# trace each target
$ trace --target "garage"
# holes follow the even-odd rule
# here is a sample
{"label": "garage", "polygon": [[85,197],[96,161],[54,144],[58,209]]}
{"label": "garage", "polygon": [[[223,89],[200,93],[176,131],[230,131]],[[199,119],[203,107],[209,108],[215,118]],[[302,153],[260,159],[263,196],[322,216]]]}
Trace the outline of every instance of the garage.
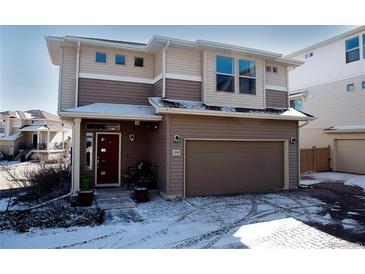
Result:
{"label": "garage", "polygon": [[336,162],[336,171],[347,172],[357,173],[361,174],[365,174],[365,140],[361,139],[357,140],[353,139],[354,140],[348,140],[345,139],[341,140],[336,140],[336,156],[335,154]]}
{"label": "garage", "polygon": [[259,192],[283,189],[285,185],[286,146],[286,142],[282,141],[270,141],[264,140],[260,141],[234,140],[187,140],[185,146],[185,196],[199,196],[240,193]]}

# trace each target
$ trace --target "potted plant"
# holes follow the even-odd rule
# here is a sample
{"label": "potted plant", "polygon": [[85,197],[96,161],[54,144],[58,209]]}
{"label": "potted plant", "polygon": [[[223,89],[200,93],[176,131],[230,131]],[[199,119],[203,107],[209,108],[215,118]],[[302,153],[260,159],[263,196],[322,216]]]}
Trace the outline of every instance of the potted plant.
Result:
{"label": "potted plant", "polygon": [[86,207],[91,206],[94,198],[94,190],[91,190],[90,187],[90,178],[87,176],[81,176],[80,181],[80,190],[78,193],[79,206]]}
{"label": "potted plant", "polygon": [[152,175],[150,167],[147,163],[142,161],[138,164],[136,173],[133,175],[135,183],[136,186],[134,192],[134,197],[137,202],[147,202],[149,199],[149,194],[148,187],[151,183]]}

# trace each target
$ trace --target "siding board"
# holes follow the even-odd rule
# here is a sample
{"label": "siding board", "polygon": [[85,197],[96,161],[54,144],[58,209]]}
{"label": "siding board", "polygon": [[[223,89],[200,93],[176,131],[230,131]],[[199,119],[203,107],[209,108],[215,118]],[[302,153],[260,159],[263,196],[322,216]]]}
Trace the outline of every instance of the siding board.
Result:
{"label": "siding board", "polygon": [[187,100],[196,101],[201,101],[201,82],[195,81],[178,80],[174,79],[166,79],[166,98],[169,99]]}
{"label": "siding board", "polygon": [[170,46],[166,52],[166,72],[173,74],[179,74],[193,76],[201,77],[202,63],[201,53],[199,50],[195,50],[180,48],[172,47]]}
{"label": "siding board", "polygon": [[288,106],[288,93],[285,91],[270,90],[266,90],[266,107],[271,108],[287,108]]}
{"label": "siding board", "polygon": [[61,81],[60,108],[61,110],[69,108],[75,107],[75,102],[76,80],[76,49],[69,47],[64,47],[63,50],[62,67],[61,65],[62,71],[60,81]]}
{"label": "siding board", "polygon": [[[266,76],[265,75],[266,83],[266,84],[271,85],[282,87],[287,87],[287,70],[286,66],[280,64],[275,62],[268,62],[267,61],[266,66],[276,67],[278,68],[278,72],[277,73],[271,72],[266,72]],[[266,67],[265,70],[266,71]]]}

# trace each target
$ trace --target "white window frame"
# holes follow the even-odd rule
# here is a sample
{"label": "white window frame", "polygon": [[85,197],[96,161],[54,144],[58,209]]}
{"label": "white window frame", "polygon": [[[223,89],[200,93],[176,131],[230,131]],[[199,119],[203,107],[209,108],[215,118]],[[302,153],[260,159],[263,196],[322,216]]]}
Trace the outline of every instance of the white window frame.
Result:
{"label": "white window frame", "polygon": [[[235,58],[231,56],[220,55],[216,55],[215,62],[215,70],[216,76],[215,74],[216,88],[216,92],[220,92],[235,93],[236,89],[235,84],[236,86],[235,79],[235,68],[234,66],[235,62]],[[233,91],[230,91],[218,90],[217,85],[217,80],[216,82],[217,77],[217,73],[219,75],[229,76],[233,77]],[[232,74],[219,72],[217,70],[217,57],[227,57],[232,59]]]}
{"label": "white window frame", "polygon": [[[239,94],[252,95],[256,95],[256,91],[257,91],[256,87],[257,83],[256,68],[256,63],[258,63],[254,60],[246,59],[238,59],[238,78],[238,92]],[[240,89],[240,85],[239,82],[240,78],[244,78],[255,79],[255,92],[253,93],[241,93]],[[255,76],[250,76],[240,75],[240,66],[239,68],[240,62],[241,60],[245,61],[254,62],[255,66]]]}
{"label": "white window frame", "polygon": [[[107,64],[108,62],[108,54],[106,52],[96,51],[95,54],[95,63],[98,64]],[[105,62],[98,62],[96,56],[98,53],[103,54],[105,54]]]}
{"label": "white window frame", "polygon": [[[361,46],[360,36],[355,36],[345,40],[345,60],[346,64],[352,63],[360,60],[361,59],[361,55],[360,44]],[[355,50],[359,50],[359,58],[360,59],[356,60],[350,62],[347,62],[347,58],[346,57],[348,52],[355,51]],[[346,42],[355,38],[356,38],[357,38],[359,42],[358,45],[358,47],[354,48],[353,48],[349,50],[346,49]]]}

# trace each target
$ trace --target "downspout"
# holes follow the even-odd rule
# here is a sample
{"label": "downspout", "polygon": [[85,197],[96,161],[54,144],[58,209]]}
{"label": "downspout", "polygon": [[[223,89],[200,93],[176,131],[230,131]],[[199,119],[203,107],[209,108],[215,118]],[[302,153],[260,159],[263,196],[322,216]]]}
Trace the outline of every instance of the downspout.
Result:
{"label": "downspout", "polygon": [[170,40],[167,40],[167,42],[164,48],[163,47],[162,58],[162,91],[162,99],[165,99],[166,97],[166,80],[165,76],[166,72],[166,51],[168,47],[170,44]]}
{"label": "downspout", "polygon": [[78,41],[77,48],[76,65],[76,77],[75,94],[75,107],[78,107],[78,91],[79,79],[79,75],[80,59],[80,41]]}

